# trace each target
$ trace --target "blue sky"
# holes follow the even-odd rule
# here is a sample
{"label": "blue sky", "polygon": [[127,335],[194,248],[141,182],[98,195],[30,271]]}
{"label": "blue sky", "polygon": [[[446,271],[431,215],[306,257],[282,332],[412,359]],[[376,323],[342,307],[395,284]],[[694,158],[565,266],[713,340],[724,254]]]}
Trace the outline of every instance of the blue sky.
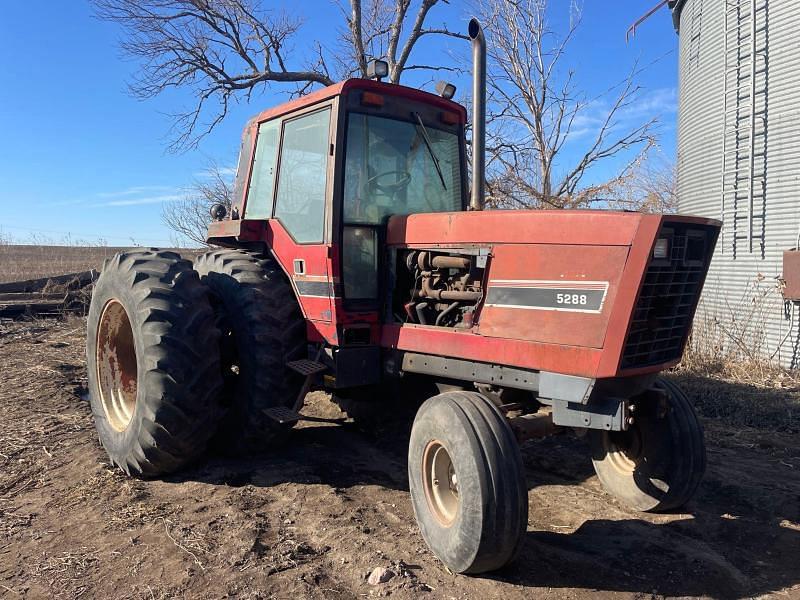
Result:
{"label": "blue sky", "polygon": [[[224,122],[194,150],[181,154],[168,153],[170,114],[192,105],[189,91],[174,91],[153,100],[139,101],[128,95],[127,84],[139,66],[121,55],[117,44],[124,34],[116,25],[94,19],[89,3],[76,0],[68,2],[9,3],[0,22],[0,206],[0,235],[24,242],[34,237],[54,242],[82,240],[93,243],[101,239],[110,245],[170,245],[171,235],[160,219],[162,204],[179,199],[192,181],[202,177],[211,160],[223,166],[235,165],[241,129],[249,116],[286,98],[280,87],[265,89],[247,104],[235,106]],[[654,4],[654,0],[584,1],[583,24],[567,59],[576,70],[579,86],[592,97],[625,77],[635,60],[648,67],[639,80],[643,88],[641,100],[626,116],[631,122],[653,115],[660,115],[661,151],[669,157],[674,153],[677,98],[677,40],[667,10],[661,11],[640,27],[636,38],[626,45],[625,32],[628,26]],[[305,40],[330,41],[336,35],[330,24],[341,20],[334,0],[311,0],[290,5],[306,17],[297,49],[305,47]],[[468,51],[465,41],[432,39],[415,50],[417,60],[436,64],[448,60],[442,53],[456,54]],[[434,8],[430,14],[431,24],[447,23],[452,29],[465,28],[470,12],[457,0]],[[552,7],[566,11],[568,0],[553,0]],[[467,91],[468,79],[460,78],[459,89]],[[405,83],[413,85],[422,79],[408,78]]]}

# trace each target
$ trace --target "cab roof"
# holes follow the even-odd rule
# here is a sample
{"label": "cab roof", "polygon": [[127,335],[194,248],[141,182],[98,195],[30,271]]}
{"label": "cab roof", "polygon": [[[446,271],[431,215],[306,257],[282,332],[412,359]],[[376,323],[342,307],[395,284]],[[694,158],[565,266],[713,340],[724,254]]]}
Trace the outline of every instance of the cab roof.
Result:
{"label": "cab roof", "polygon": [[403,98],[435,106],[458,114],[460,123],[465,123],[467,116],[466,110],[462,105],[434,94],[417,89],[397,84],[386,83],[368,79],[352,78],[312,92],[298,98],[263,111],[250,119],[250,123],[259,123],[294,112],[298,110],[324,101],[339,95],[345,95],[354,90],[366,91]]}

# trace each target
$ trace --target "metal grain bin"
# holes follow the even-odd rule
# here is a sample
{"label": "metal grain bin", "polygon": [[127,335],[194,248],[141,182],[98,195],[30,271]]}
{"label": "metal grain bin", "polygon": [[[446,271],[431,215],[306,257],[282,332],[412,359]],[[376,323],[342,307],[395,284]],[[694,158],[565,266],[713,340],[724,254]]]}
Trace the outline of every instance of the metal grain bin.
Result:
{"label": "metal grain bin", "polygon": [[723,227],[696,321],[695,341],[721,353],[773,359],[790,368],[800,364],[800,319],[797,305],[784,300],[782,292],[783,251],[797,247],[800,225],[800,3],[795,0],[671,0],[669,4],[680,39],[679,67],[678,178],[679,212],[722,219]]}

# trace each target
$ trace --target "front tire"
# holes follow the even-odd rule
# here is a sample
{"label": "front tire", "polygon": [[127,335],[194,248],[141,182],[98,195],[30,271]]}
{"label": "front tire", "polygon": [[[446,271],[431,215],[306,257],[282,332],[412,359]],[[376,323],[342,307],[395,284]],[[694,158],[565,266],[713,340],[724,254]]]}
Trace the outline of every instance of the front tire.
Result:
{"label": "front tire", "polygon": [[201,284],[190,263],[175,253],[152,249],[125,251],[108,260],[94,288],[87,323],[87,366],[91,408],[101,443],[112,461],[129,475],[155,476],[175,471],[200,455],[215,431],[221,380],[217,346],[219,335],[205,288]]}
{"label": "front tire", "polygon": [[415,515],[424,539],[436,556],[451,570],[458,573],[480,573],[498,569],[514,559],[519,553],[527,527],[528,506],[527,491],[520,450],[506,419],[488,399],[478,393],[457,391],[440,394],[427,400],[420,409],[414,421],[409,448],[409,483]]}
{"label": "front tire", "polygon": [[706,456],[703,429],[687,397],[677,385],[665,379],[659,379],[655,385],[667,394],[666,406],[660,407],[654,402],[638,407],[634,415],[634,423],[626,432],[590,431],[590,441],[594,468],[604,488],[628,506],[639,511],[666,511],[681,507],[693,496],[702,478],[706,465]]}
{"label": "front tire", "polygon": [[297,399],[304,381],[301,375],[287,367],[286,363],[307,357],[307,343],[304,320],[292,288],[275,261],[252,252],[234,249],[218,249],[200,255],[195,261],[195,269],[211,291],[222,335],[221,348],[224,379],[224,394],[229,410],[220,425],[218,439],[221,450],[235,454],[259,452],[285,439],[291,427],[272,420],[264,413],[265,408],[292,407]]}

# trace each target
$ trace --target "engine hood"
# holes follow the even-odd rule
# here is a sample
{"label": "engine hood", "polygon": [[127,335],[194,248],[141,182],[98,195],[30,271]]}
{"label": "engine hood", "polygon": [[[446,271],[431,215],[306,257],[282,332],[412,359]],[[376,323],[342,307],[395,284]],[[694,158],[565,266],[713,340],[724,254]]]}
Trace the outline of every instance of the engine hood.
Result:
{"label": "engine hood", "polygon": [[[387,240],[390,250],[397,250],[400,273],[406,257],[418,250],[441,256],[475,257],[483,294],[477,303],[469,329],[461,329],[451,338],[437,334],[443,327],[405,323],[387,342],[407,350],[465,357],[482,362],[508,364],[584,376],[616,376],[621,368],[656,371],[679,360],[720,226],[712,219],[612,211],[496,211],[485,211],[394,216],[388,222]],[[654,247],[661,235],[666,242],[666,254],[655,256]],[[486,353],[471,352],[469,343],[486,348]],[[440,285],[452,272],[437,274]]]}
{"label": "engine hood", "polygon": [[591,210],[494,210],[488,211],[418,214],[392,217],[388,222],[387,243],[391,245],[424,245],[433,247],[452,244],[480,245],[500,243],[573,244],[579,245],[626,246],[630,245],[642,220],[661,220],[661,215],[647,215],[639,213]]}

